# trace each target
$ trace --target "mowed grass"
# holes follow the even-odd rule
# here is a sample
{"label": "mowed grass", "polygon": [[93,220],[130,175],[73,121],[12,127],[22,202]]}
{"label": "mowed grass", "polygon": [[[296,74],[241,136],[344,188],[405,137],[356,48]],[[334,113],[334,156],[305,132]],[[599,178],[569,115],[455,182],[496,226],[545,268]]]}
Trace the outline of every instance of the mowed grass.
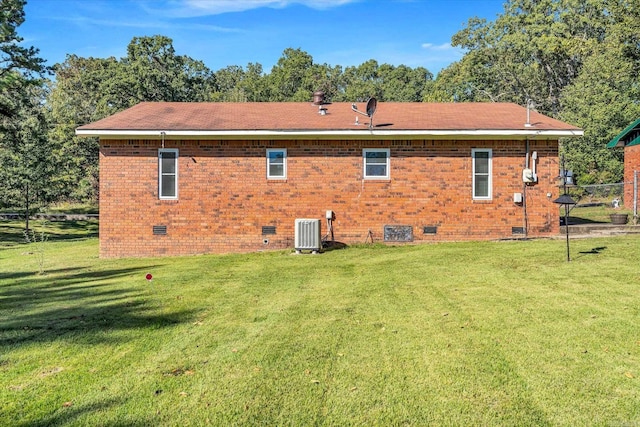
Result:
{"label": "mowed grass", "polygon": [[[610,214],[628,214],[628,224],[633,224],[633,214],[632,210],[626,209],[620,209],[612,208],[609,203],[604,205],[588,206],[577,205],[571,209],[569,214],[570,218],[570,224],[590,223],[610,223],[611,221]],[[564,217],[564,209],[563,206],[560,210],[560,217]]]}
{"label": "mowed grass", "polygon": [[571,240],[572,262],[567,262],[564,240],[438,244],[400,247],[361,246],[314,255],[295,255],[285,252],[147,259],[99,260],[96,239],[46,241],[44,274],[39,274],[31,246],[16,244],[0,247],[0,424],[18,426],[82,425],[315,425],[330,426],[519,425],[635,425],[640,424],[640,241],[635,237]]}

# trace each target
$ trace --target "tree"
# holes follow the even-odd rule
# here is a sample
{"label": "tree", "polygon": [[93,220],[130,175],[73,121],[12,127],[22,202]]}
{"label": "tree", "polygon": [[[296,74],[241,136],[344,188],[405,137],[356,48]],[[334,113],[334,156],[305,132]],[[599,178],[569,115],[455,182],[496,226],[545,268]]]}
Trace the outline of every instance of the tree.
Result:
{"label": "tree", "polygon": [[423,67],[413,68],[404,65],[394,66],[387,64],[382,64],[378,71],[379,75],[382,80],[383,96],[383,101],[412,102],[421,102],[430,89],[433,79],[433,74]]}
{"label": "tree", "polygon": [[217,90],[212,97],[212,101],[247,102],[247,96],[241,89],[240,84],[245,77],[245,70],[240,66],[234,65],[218,70],[215,74],[217,86]]}
{"label": "tree", "polygon": [[51,181],[51,185],[55,188],[59,198],[78,201],[95,202],[98,197],[98,138],[79,138],[75,136],[75,129],[78,125],[93,122],[117,111],[109,97],[98,96],[104,90],[103,86],[110,78],[119,65],[116,59],[83,58],[68,54],[65,62],[54,67],[56,78],[46,102],[46,111],[49,122],[53,124],[48,135],[50,141],[54,148],[52,153],[57,172]]}
{"label": "tree", "polygon": [[[123,59],[122,64],[127,77],[124,81],[130,88],[131,100],[135,103],[143,101],[208,101],[214,89],[214,76],[211,72],[202,62],[183,55],[176,55],[171,38],[159,35],[151,37],[134,37],[128,46],[127,57]],[[121,81],[124,76],[119,75],[117,80]],[[119,86],[121,90],[126,91],[123,87]]]}
{"label": "tree", "polygon": [[45,137],[47,127],[42,108],[44,96],[42,76],[47,70],[42,59],[37,56],[38,50],[33,47],[24,47],[19,44],[24,40],[18,36],[17,29],[25,20],[24,10],[25,0],[1,0],[0,5],[0,166],[0,204],[12,206],[22,204],[27,214],[26,228],[29,229],[28,216],[29,210],[34,200],[44,202],[50,199],[48,180],[51,170],[48,142]]}
{"label": "tree", "polygon": [[371,59],[357,66],[351,66],[346,68],[342,79],[342,90],[341,101],[363,102],[372,97],[374,97],[383,102],[383,92],[381,77],[378,75],[379,65],[376,60]]}
{"label": "tree", "polygon": [[260,102],[269,101],[266,77],[263,71],[262,65],[258,63],[249,63],[246,68],[243,80],[240,84],[240,89],[245,96],[248,102]]}
{"label": "tree", "polygon": [[215,73],[215,77],[217,89],[212,98],[213,101],[232,102],[260,102],[269,100],[267,87],[268,83],[262,69],[262,65],[258,63],[248,63],[246,70],[239,66],[229,66],[219,70]]}
{"label": "tree", "polygon": [[420,102],[426,97],[433,83],[433,74],[423,67],[413,69],[405,65],[395,66],[388,64],[379,65],[376,60],[371,59],[357,66],[347,67],[341,80],[341,94],[339,99],[343,101],[353,101],[362,102],[374,96],[379,101],[414,102]]}
{"label": "tree", "polygon": [[619,154],[605,149],[606,142],[637,116],[639,102],[638,93],[638,63],[640,44],[639,12],[640,0],[510,0],[505,5],[504,13],[492,22],[475,18],[470,19],[466,27],[452,38],[452,44],[465,48],[467,52],[462,59],[441,72],[428,99],[442,101],[508,101],[524,105],[531,99],[539,111],[568,121],[584,128],[586,137],[565,147],[570,168],[579,175],[579,182],[590,182],[620,179],[622,167]]}
{"label": "tree", "polygon": [[2,129],[2,143],[0,150],[0,204],[7,206],[23,205],[26,215],[26,229],[29,230],[29,214],[31,207],[35,204],[42,204],[51,201],[54,195],[49,184],[49,179],[53,172],[53,166],[51,162],[51,149],[46,137],[47,125],[41,105],[44,99],[44,88],[32,85],[23,90],[21,98],[13,99],[14,106],[12,117],[3,116],[0,121]]}
{"label": "tree", "polygon": [[309,100],[316,89],[308,77],[313,71],[313,57],[300,49],[287,48],[267,77],[267,83],[269,100],[274,102],[291,101],[304,101]]}
{"label": "tree", "polygon": [[471,65],[471,61],[467,61],[464,57],[461,61],[455,62],[439,72],[429,91],[425,94],[424,101],[429,102],[470,102],[482,98],[479,94],[478,88],[473,81],[472,72],[468,69]]}
{"label": "tree", "polygon": [[18,106],[10,101],[28,84],[40,84],[38,79],[47,70],[44,60],[38,57],[38,50],[33,47],[24,47],[19,44],[24,40],[18,36],[17,29],[25,20],[24,7],[26,0],[1,0],[0,5],[0,91],[5,95],[0,102],[0,116],[11,116],[16,113]]}
{"label": "tree", "polygon": [[585,60],[581,73],[562,94],[562,118],[580,126],[585,130],[585,136],[579,140],[572,142],[565,147],[566,157],[578,179],[579,184],[618,182],[623,179],[622,151],[605,148],[606,144],[630,123],[640,118],[640,2],[636,0],[632,2],[620,1],[609,2],[607,6],[612,22],[608,27],[604,39],[597,46],[593,54]]}
{"label": "tree", "polygon": [[209,101],[215,92],[215,75],[201,62],[175,53],[171,39],[163,36],[135,37],[128,46],[126,57],[119,60],[115,58],[83,58],[68,54],[64,63],[53,66],[56,78],[46,102],[49,121],[55,124],[48,136],[55,148],[53,155],[59,171],[52,184],[56,185],[60,196],[78,201],[96,201],[98,196],[98,141],[94,138],[79,138],[75,136],[75,128],[80,125],[95,121],[144,101]]}
{"label": "tree", "polygon": [[493,22],[471,17],[466,28],[453,36],[452,45],[468,49],[462,60],[463,65],[456,70],[464,74],[459,87],[454,89],[458,94],[480,101],[506,101],[524,104],[531,98],[542,112],[554,115],[559,114],[561,91],[579,75],[583,63],[606,33],[607,13],[600,0],[511,0],[505,4],[505,11]]}

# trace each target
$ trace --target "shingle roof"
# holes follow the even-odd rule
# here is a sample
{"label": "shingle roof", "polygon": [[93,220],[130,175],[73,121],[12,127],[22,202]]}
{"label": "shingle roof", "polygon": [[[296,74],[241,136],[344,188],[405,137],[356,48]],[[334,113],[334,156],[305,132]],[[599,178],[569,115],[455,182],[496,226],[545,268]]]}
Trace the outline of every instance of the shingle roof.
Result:
{"label": "shingle roof", "polygon": [[[93,123],[77,128],[77,135],[109,137],[155,134],[203,136],[254,134],[334,135],[355,136],[361,133],[370,135],[372,131],[379,135],[450,134],[474,133],[489,134],[552,134],[556,136],[579,136],[583,134],[579,128],[535,112],[530,112],[530,126],[526,126],[527,110],[523,107],[509,103],[414,103],[380,102],[373,117],[373,127],[369,128],[369,118],[352,111],[352,103],[329,103],[322,106],[326,114],[320,114],[318,106],[311,103],[200,103],[144,102],[133,107]],[[358,104],[360,111],[364,110],[365,104]]]}

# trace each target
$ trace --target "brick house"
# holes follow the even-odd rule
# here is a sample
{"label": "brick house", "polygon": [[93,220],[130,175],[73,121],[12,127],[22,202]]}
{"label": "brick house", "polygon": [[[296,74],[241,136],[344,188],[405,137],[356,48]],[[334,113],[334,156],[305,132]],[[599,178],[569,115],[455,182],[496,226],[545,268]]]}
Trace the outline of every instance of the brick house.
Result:
{"label": "brick house", "polygon": [[[379,103],[372,117],[354,111],[351,103],[319,103],[143,103],[99,121],[77,128],[76,135],[100,138],[100,254],[104,257],[154,256],[205,253],[245,252],[294,247],[294,220],[301,218],[319,219],[324,238],[348,244],[367,242],[423,242],[547,236],[559,233],[558,207],[551,202],[558,196],[558,139],[583,135],[578,128],[510,103]],[[325,220],[327,210],[335,213],[335,220]]]}
{"label": "brick house", "polygon": [[607,147],[611,148],[618,147],[623,147],[624,151],[624,193],[623,198],[625,207],[632,208],[634,199],[634,171],[640,171],[640,118],[632,123],[608,143]]}

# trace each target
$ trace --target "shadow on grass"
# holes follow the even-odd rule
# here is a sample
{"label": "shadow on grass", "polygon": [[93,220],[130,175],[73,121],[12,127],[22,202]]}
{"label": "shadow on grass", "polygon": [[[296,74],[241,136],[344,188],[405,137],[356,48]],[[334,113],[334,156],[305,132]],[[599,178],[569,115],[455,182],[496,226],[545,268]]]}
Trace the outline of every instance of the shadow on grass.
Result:
{"label": "shadow on grass", "polygon": [[[606,221],[601,221],[585,218],[574,216],[570,216],[569,215],[568,220],[569,225],[575,225],[598,224],[602,224],[609,223]],[[563,226],[564,224],[564,218],[562,215],[560,218],[560,225]]]}
{"label": "shadow on grass", "polygon": [[133,268],[92,271],[81,268],[72,268],[49,272],[46,276],[14,274],[13,281],[0,286],[0,299],[2,303],[2,314],[0,318],[0,346],[11,346],[30,345],[68,339],[89,344],[110,341],[114,339],[110,332],[121,330],[169,327],[193,319],[193,310],[168,310],[162,307],[161,297],[149,288],[144,278],[134,280],[134,275],[158,266],[145,266]]}
{"label": "shadow on grass", "polygon": [[[78,418],[86,414],[94,413],[106,410],[123,404],[125,400],[119,399],[109,399],[104,401],[91,403],[84,405],[73,405],[73,401],[69,406],[62,406],[50,414],[36,421],[31,420],[17,424],[16,427],[41,427],[57,425],[65,425],[77,422]],[[153,420],[150,416],[148,419],[134,421],[128,420],[127,426],[145,426],[154,425]]]}
{"label": "shadow on grass", "polygon": [[68,221],[63,221],[51,223],[49,224],[54,224],[59,232],[53,235],[52,237],[57,240],[65,240],[83,238],[98,237],[98,231],[99,225],[97,220],[70,220]]}
{"label": "shadow on grass", "polygon": [[15,222],[8,223],[5,221],[0,222],[0,250],[5,246],[10,246],[16,244],[22,243],[26,243],[24,235],[24,225],[21,226],[14,223]]}
{"label": "shadow on grass", "polygon": [[[33,272],[27,271],[23,272],[7,272],[9,273],[0,272],[0,280],[16,280],[15,282],[2,284],[3,288],[14,286],[19,286],[24,284],[16,279],[31,277],[35,277]],[[70,273],[81,270],[81,268],[73,267],[68,268],[60,269],[47,269],[47,276],[52,275],[56,275],[61,274]],[[36,277],[34,280],[38,278]]]}
{"label": "shadow on grass", "polygon": [[606,249],[607,249],[606,245],[605,247],[600,247],[592,248],[591,250],[587,251],[582,251],[578,253],[583,255],[590,254],[599,254]]}
{"label": "shadow on grass", "polygon": [[345,249],[349,246],[345,243],[336,241],[324,241],[322,249],[325,252],[335,250]]}
{"label": "shadow on grass", "polygon": [[[99,225],[97,220],[80,220],[49,222],[43,223],[37,220],[32,220],[30,223],[30,229],[34,230],[38,235],[43,230],[47,241],[67,241],[98,237],[98,231]],[[25,235],[25,225],[24,221],[0,221],[0,250],[15,246],[21,244],[26,244]]]}

